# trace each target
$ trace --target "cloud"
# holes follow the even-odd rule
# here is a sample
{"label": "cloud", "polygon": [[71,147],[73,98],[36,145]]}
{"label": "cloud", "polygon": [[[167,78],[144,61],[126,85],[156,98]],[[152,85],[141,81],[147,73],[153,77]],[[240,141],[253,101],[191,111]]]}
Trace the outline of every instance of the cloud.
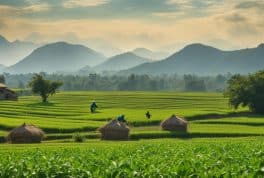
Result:
{"label": "cloud", "polygon": [[262,19],[264,18],[263,14],[261,17],[258,13],[250,12],[250,16],[248,11],[245,12],[243,11],[232,10],[234,11],[227,14],[221,15],[216,17],[216,22],[220,23],[221,27],[226,29],[227,34],[228,34],[234,37],[246,39],[246,38],[250,40],[255,39],[260,36],[261,36],[262,32],[264,29],[264,25],[262,26],[260,25],[264,23]]}
{"label": "cloud", "polygon": [[63,3],[63,6],[66,8],[70,8],[85,7],[94,7],[103,5],[109,3],[109,0],[67,0],[67,1]]}
{"label": "cloud", "polygon": [[30,34],[26,36],[23,40],[32,42],[37,43],[43,42],[44,39],[40,33],[36,32],[31,32]]}
{"label": "cloud", "polygon": [[178,7],[179,8],[184,9],[188,9],[193,7],[192,1],[190,0],[167,0],[166,3],[166,4],[170,5],[174,5]]}
{"label": "cloud", "polygon": [[6,27],[6,25],[4,21],[5,20],[0,19],[0,29],[2,29]]}
{"label": "cloud", "polygon": [[201,18],[205,17],[210,18],[211,16],[215,16],[219,14],[222,14],[230,9],[230,7],[234,4],[233,0],[182,0],[165,0],[166,4],[175,7],[175,11],[165,11],[153,13],[153,16],[157,17],[166,18],[169,20],[174,19],[178,20],[179,19],[184,19]]}
{"label": "cloud", "polygon": [[45,3],[40,3],[42,4],[33,4],[29,6],[27,6],[23,8],[22,7],[22,11],[24,11],[24,13],[28,11],[32,13],[32,12],[36,12],[47,11],[51,8],[50,7],[49,5]]}
{"label": "cloud", "polygon": [[[12,0],[8,1],[0,0],[0,10],[1,18],[5,20],[2,29],[0,20],[0,33],[4,34],[9,38],[13,40],[17,38],[25,38],[31,41],[33,40],[39,43],[60,40],[65,40],[76,43],[89,44],[93,44],[100,40],[96,46],[102,46],[107,42],[116,48],[122,50],[134,48],[141,46],[157,49],[161,46],[167,46],[173,44],[186,44],[194,42],[210,43],[212,45],[218,46],[217,44],[228,47],[247,45],[253,45],[264,40],[264,20],[264,14],[256,10],[253,5],[240,5],[246,0],[157,0],[93,0],[89,1],[85,0],[25,0]],[[19,4],[10,4],[15,1],[19,2]],[[27,2],[21,5],[21,1]],[[221,40],[226,42],[220,44]]]}
{"label": "cloud", "polygon": [[[126,19],[131,19],[138,18],[139,20],[144,19],[153,19],[159,16],[163,16],[163,18],[170,13],[169,18],[173,17],[177,12],[182,16],[187,14],[194,15],[189,12],[194,8],[193,6],[198,5],[191,0],[182,0],[178,1],[172,0],[150,0],[129,0],[55,0],[41,0],[43,1],[35,0],[23,0],[19,1],[19,5],[10,2],[19,0],[13,0],[9,2],[5,2],[2,0],[0,0],[0,5],[4,5],[17,10],[17,12],[19,8],[24,13],[23,18],[40,19],[57,20],[72,19]],[[30,13],[35,12],[35,14],[26,13],[28,9]],[[24,4],[21,4],[21,1],[24,1]]]}
{"label": "cloud", "polygon": [[186,16],[185,12],[181,11],[177,12],[167,12],[153,13],[152,15],[155,17],[157,17],[169,19],[178,19],[184,16],[185,14]]}
{"label": "cloud", "polygon": [[233,23],[242,23],[240,22],[244,23],[242,22],[247,22],[248,20],[246,17],[240,14],[236,13],[232,14],[227,16],[225,16],[225,20]]}
{"label": "cloud", "polygon": [[239,3],[235,6],[235,8],[240,9],[254,9],[263,11],[264,9],[264,1],[260,0],[254,0],[252,1],[247,1]]}
{"label": "cloud", "polygon": [[8,16],[6,17],[13,16],[19,16],[25,14],[35,13],[37,12],[48,11],[49,9],[49,5],[45,3],[42,3],[38,4],[32,4],[28,6],[20,7],[16,7],[5,5],[1,5],[0,3],[0,8],[1,16],[3,17]]}

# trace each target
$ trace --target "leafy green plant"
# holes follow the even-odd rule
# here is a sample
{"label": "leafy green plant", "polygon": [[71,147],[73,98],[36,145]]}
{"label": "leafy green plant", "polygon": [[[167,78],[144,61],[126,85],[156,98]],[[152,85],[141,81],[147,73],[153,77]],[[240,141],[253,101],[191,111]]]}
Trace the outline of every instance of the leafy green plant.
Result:
{"label": "leafy green plant", "polygon": [[84,135],[78,132],[73,134],[73,138],[74,142],[79,142],[80,143],[85,142],[86,139]]}
{"label": "leafy green plant", "polygon": [[232,78],[228,80],[228,86],[226,90],[225,95],[227,97],[229,97],[229,101],[230,105],[234,107],[236,110],[241,104],[244,108],[246,106],[250,108],[251,111],[257,113],[264,114],[264,97],[263,93],[264,89],[264,71],[261,71],[254,74],[251,74],[247,76],[243,76],[238,74],[231,77]]}
{"label": "leafy green plant", "polygon": [[132,142],[128,142],[124,143],[120,142],[111,143],[107,142],[103,142],[91,144],[71,145],[73,144],[55,144],[52,146],[38,146],[38,150],[33,146],[26,145],[16,148],[8,145],[4,148],[0,148],[1,159],[0,160],[0,177],[26,177],[30,178],[41,177],[134,177],[236,177],[264,177],[264,148],[263,139],[245,139],[233,139],[231,143],[229,139],[211,140],[182,141],[168,140],[159,140]]}

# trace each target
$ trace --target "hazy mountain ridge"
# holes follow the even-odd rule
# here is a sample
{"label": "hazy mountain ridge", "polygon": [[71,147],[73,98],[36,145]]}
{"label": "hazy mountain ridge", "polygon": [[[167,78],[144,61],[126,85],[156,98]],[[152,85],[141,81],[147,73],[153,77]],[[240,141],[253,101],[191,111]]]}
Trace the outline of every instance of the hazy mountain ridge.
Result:
{"label": "hazy mountain ridge", "polygon": [[246,73],[253,72],[259,70],[264,69],[264,45],[262,44],[255,48],[237,50],[233,51],[224,51],[213,47],[200,44],[191,44],[164,60],[151,63],[147,64],[143,64],[122,72],[120,72],[128,74],[132,73],[141,74],[170,74],[174,73],[183,74],[198,74],[202,75],[221,74],[230,72],[233,73]]}
{"label": "hazy mountain ridge", "polygon": [[0,35],[0,63],[3,64],[11,64],[17,62],[28,55],[35,49],[40,45],[35,44],[31,42],[26,42],[17,40],[12,42],[10,42],[4,37]]}
{"label": "hazy mountain ridge", "polygon": [[14,65],[7,68],[6,71],[12,73],[18,73],[41,72],[47,72],[47,73],[75,71],[87,65],[94,66],[104,61],[105,57],[101,54],[91,49],[81,45],[75,45],[64,42],[57,42],[55,43],[49,44],[38,48],[35,50],[28,56]]}
{"label": "hazy mountain ridge", "polygon": [[7,67],[1,64],[0,65],[0,73],[5,67]]}
{"label": "hazy mountain ridge", "polygon": [[[0,65],[0,72],[19,73],[45,72],[50,73],[58,72],[65,73],[69,72],[86,74],[98,72],[99,73],[107,71],[123,74],[153,74],[157,75],[162,74],[171,74],[175,73],[182,74],[189,74],[210,75],[228,73],[247,73],[259,70],[264,69],[264,43],[255,48],[250,48],[231,51],[226,51],[202,44],[197,43],[188,45],[178,52],[175,53],[165,59],[158,61],[152,61],[158,59],[158,52],[154,52],[145,48],[137,48],[131,52],[123,53],[112,57],[108,59],[102,54],[95,51],[85,46],[81,45],[70,44],[65,42],[59,42],[48,44],[37,48],[35,43],[19,41],[10,42],[2,36],[0,34],[0,64],[4,64],[13,60],[18,60],[17,57],[28,52],[28,55],[15,64],[9,67]],[[32,49],[36,48],[33,52],[29,53]]]}
{"label": "hazy mountain ridge", "polygon": [[150,62],[150,60],[146,58],[141,57],[136,55],[131,52],[127,52],[127,53],[120,54],[112,57],[110,58],[106,61],[105,62],[94,67],[93,70],[98,72],[107,71],[118,71],[128,69],[147,62]]}
{"label": "hazy mountain ridge", "polygon": [[167,55],[169,54],[162,52],[155,52],[151,50],[144,48],[137,48],[132,51],[131,52],[138,56],[153,60],[161,60],[169,56]]}

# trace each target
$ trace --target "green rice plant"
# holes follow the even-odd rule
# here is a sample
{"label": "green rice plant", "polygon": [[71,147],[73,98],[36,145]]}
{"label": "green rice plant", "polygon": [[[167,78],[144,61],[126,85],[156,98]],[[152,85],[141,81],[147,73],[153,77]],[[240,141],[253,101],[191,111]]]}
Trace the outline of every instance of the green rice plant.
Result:
{"label": "green rice plant", "polygon": [[79,142],[80,143],[85,142],[86,139],[84,135],[78,132],[77,132],[75,133],[74,133],[72,137],[74,141],[75,142]]}
{"label": "green rice plant", "polygon": [[[90,132],[94,133],[99,128],[107,123],[109,119],[112,119],[121,114],[125,114],[131,128],[132,138],[136,139],[147,138],[173,137],[173,134],[161,132],[159,126],[160,122],[174,114],[184,117],[189,120],[190,126],[189,132],[192,136],[213,137],[226,136],[230,137],[237,136],[249,136],[264,135],[264,117],[260,115],[254,115],[246,113],[247,108],[240,108],[237,112],[229,108],[227,99],[221,94],[217,93],[192,93],[170,92],[88,92],[84,91],[80,92],[61,92],[51,98],[52,103],[46,104],[41,103],[37,96],[24,96],[20,97],[18,102],[0,101],[0,137],[4,138],[9,131],[23,123],[33,124],[36,125],[45,131],[48,140],[59,139],[71,139],[73,133],[78,132],[88,135]],[[90,114],[89,107],[91,100],[95,100],[99,106],[98,112],[94,114]],[[145,117],[146,111],[150,111],[152,116],[150,120]],[[186,137],[190,138],[190,134]],[[54,136],[55,134],[60,136]]]}

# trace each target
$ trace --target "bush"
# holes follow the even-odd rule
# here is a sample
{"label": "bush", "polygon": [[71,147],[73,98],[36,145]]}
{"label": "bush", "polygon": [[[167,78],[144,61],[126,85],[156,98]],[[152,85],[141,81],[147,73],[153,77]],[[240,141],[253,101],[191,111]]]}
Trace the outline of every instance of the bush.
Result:
{"label": "bush", "polygon": [[264,88],[264,71],[261,71],[254,74],[251,74],[247,76],[237,75],[232,76],[228,81],[228,86],[225,93],[225,96],[229,97],[229,101],[230,105],[236,109],[241,105],[242,107],[248,106],[251,111],[257,113],[264,114],[264,92],[263,94]]}
{"label": "bush", "polygon": [[75,133],[74,132],[73,137],[74,142],[79,142],[80,143],[85,142],[86,139],[85,136],[80,133]]}

